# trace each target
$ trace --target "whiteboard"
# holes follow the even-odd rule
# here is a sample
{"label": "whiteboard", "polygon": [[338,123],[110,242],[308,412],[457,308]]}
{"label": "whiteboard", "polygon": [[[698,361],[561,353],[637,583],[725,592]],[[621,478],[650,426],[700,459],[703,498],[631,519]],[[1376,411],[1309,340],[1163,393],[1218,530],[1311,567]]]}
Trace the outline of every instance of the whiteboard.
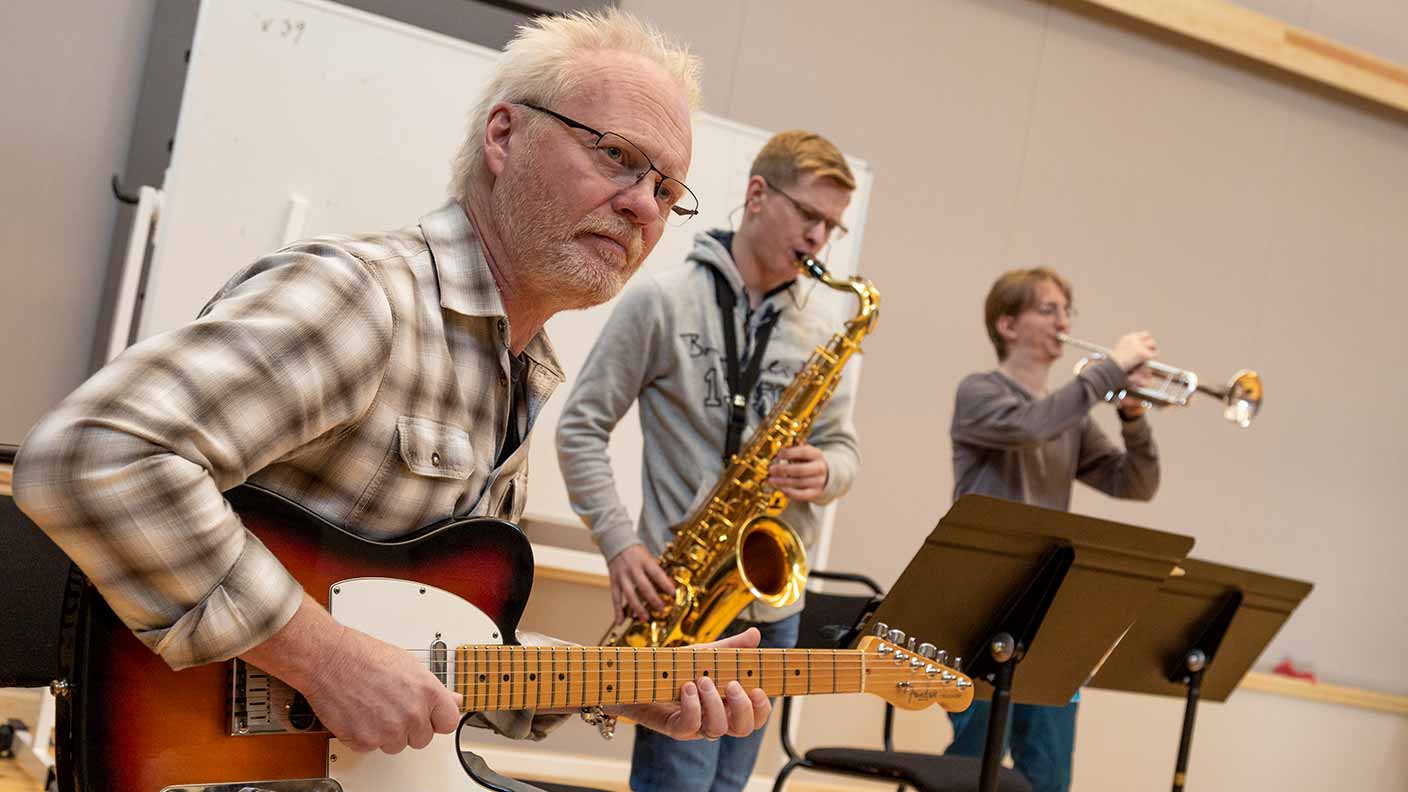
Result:
{"label": "whiteboard", "polygon": [[[164,180],[165,204],[153,241],[145,301],[136,322],[141,339],[186,323],[236,270],[294,239],[328,233],[355,233],[403,227],[444,203],[451,161],[465,132],[469,110],[499,57],[496,51],[322,0],[207,0],[201,3],[170,166]],[[692,167],[687,180],[700,199],[701,214],[682,228],[669,228],[644,268],[680,267],[696,232],[729,225],[729,212],[741,204],[749,165],[771,133],[700,113],[695,117]],[[529,516],[577,525],[559,472],[552,438],[565,395],[611,309],[611,304],[553,317],[547,329],[569,380],[541,413],[530,449]],[[641,495],[640,428],[633,409],[612,437],[612,460],[623,500],[637,514]],[[835,274],[855,272],[872,175],[864,161],[850,160],[860,183],[845,220],[854,231],[825,254]],[[822,288],[811,295],[817,309],[836,313],[835,327],[853,311],[852,298]]]}

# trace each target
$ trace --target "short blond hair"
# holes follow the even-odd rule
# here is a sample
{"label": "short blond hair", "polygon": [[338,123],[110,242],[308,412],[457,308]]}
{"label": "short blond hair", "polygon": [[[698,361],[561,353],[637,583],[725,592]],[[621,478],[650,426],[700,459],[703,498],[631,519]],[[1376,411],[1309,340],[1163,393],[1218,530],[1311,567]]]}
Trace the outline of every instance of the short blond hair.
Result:
{"label": "short blond hair", "polygon": [[659,65],[678,85],[691,111],[699,109],[701,98],[700,79],[701,59],[651,25],[626,12],[613,8],[601,11],[572,13],[564,16],[540,16],[523,25],[506,47],[483,95],[470,114],[468,134],[454,160],[450,194],[462,204],[466,202],[469,184],[484,168],[483,142],[490,110],[499,102],[527,102],[551,107],[582,88],[581,67],[584,58],[594,53],[613,51],[640,55]]}
{"label": "short blond hair", "polygon": [[857,182],[842,152],[831,142],[818,134],[803,130],[788,130],[774,135],[756,156],[749,176],[761,176],[775,187],[784,188],[793,186],[803,174],[810,173],[830,180],[848,190],[856,190]]}
{"label": "short blond hair", "polygon": [[999,361],[1005,360],[1008,353],[1006,343],[997,330],[997,321],[1004,316],[1015,317],[1023,311],[1036,307],[1038,285],[1047,280],[1055,284],[1064,294],[1069,304],[1074,304],[1073,289],[1069,281],[1052,269],[1044,267],[1007,271],[995,281],[986,298],[984,313],[987,331],[997,353]]}

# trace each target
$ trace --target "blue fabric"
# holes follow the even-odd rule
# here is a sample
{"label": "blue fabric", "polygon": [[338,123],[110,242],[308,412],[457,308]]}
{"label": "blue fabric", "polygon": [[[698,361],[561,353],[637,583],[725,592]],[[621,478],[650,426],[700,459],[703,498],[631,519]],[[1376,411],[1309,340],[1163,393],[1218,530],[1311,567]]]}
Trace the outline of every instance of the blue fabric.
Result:
{"label": "blue fabric", "polygon": [[[1010,749],[1015,767],[1030,783],[1034,792],[1068,792],[1071,783],[1078,702],[1073,702],[1063,707],[1014,704],[1008,722],[1008,732],[1004,740],[1004,754]],[[986,701],[974,701],[970,708],[960,713],[949,713],[955,737],[945,754],[982,758],[986,739],[990,704]]]}
{"label": "blue fabric", "polygon": [[[678,741],[641,726],[636,726],[630,783],[633,792],[737,792],[743,789],[750,777],[766,730],[760,729],[744,739],[726,736],[716,741],[702,740]],[[801,614],[794,614],[777,622],[763,624],[735,621],[723,632],[725,636],[741,632],[750,626],[757,626],[761,633],[760,646],[766,648],[792,648],[797,642]]]}

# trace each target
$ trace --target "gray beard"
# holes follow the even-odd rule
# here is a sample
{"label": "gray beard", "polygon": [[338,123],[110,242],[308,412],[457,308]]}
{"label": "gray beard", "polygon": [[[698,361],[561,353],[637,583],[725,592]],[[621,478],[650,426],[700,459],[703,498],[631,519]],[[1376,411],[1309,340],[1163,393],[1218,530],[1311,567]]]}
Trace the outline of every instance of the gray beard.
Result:
{"label": "gray beard", "polygon": [[[570,230],[562,228],[558,219],[565,215],[557,196],[549,191],[521,185],[520,189],[496,191],[495,211],[500,217],[510,255],[512,276],[517,287],[537,300],[550,301],[554,310],[584,309],[609,301],[623,288],[630,273],[576,245],[576,240],[583,232],[613,230],[621,232],[624,221],[614,226],[598,218],[588,218]],[[636,238],[627,254],[628,261],[635,257],[640,245],[638,232],[632,228],[627,235]],[[510,193],[516,197],[511,199],[503,196]]]}

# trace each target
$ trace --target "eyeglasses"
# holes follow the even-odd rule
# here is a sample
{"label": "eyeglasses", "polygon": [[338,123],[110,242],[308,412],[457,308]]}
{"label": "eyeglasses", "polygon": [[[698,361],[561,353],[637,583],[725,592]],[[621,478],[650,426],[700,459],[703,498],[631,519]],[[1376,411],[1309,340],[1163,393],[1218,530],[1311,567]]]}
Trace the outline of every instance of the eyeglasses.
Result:
{"label": "eyeglasses", "polygon": [[514,103],[551,116],[570,128],[583,130],[596,138],[589,145],[593,152],[593,161],[599,172],[619,188],[628,189],[638,184],[652,171],[661,177],[654,187],[654,197],[659,209],[659,216],[673,225],[682,225],[698,213],[698,201],[692,191],[682,182],[666,175],[655,166],[639,147],[618,133],[599,131],[554,111],[529,103]]}
{"label": "eyeglasses", "polygon": [[764,177],[763,181],[769,189],[781,195],[791,203],[800,215],[805,225],[809,227],[818,224],[823,224],[827,236],[834,241],[843,238],[848,232],[847,227],[838,220],[833,220],[807,204],[798,200],[774,185]]}

